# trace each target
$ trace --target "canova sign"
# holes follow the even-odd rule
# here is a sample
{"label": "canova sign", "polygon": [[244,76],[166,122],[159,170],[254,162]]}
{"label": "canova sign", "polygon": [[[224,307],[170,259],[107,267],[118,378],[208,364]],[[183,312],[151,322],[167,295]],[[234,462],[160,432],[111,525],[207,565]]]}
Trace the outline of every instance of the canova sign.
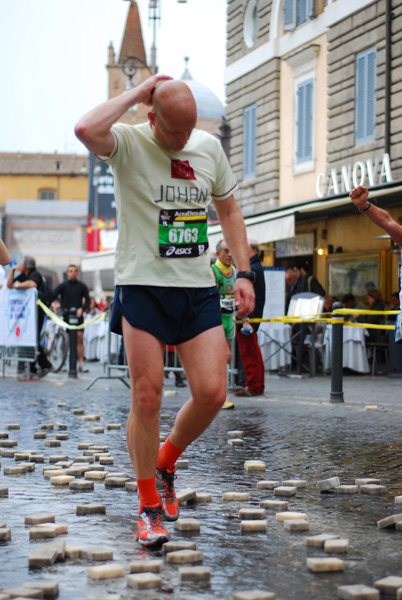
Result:
{"label": "canova sign", "polygon": [[335,168],[331,169],[330,173],[323,172],[319,173],[316,182],[316,189],[317,197],[322,198],[343,193],[348,193],[355,187],[362,185],[369,187],[392,181],[391,169],[389,155],[384,152],[381,163],[379,158],[377,157],[374,162],[370,159],[364,162],[360,161],[355,162],[352,167],[350,164],[342,166],[340,172]]}

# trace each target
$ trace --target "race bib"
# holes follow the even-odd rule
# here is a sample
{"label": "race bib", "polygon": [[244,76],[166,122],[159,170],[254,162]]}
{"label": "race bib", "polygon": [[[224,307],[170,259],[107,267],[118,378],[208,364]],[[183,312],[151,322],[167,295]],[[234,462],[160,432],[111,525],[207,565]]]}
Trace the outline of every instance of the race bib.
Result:
{"label": "race bib", "polygon": [[188,210],[170,209],[168,210],[161,210],[159,216],[159,253],[161,257],[170,258],[187,258],[200,256],[208,249],[207,226],[207,216],[205,210]]}
{"label": "race bib", "polygon": [[230,312],[234,312],[235,308],[235,300],[234,296],[229,298],[220,298],[220,304],[221,308]]}

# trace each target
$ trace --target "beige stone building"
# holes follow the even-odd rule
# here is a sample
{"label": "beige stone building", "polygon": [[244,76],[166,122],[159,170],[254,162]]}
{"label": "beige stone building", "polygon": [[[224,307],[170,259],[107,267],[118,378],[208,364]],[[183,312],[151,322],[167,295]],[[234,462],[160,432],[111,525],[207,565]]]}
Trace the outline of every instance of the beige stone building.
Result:
{"label": "beige stone building", "polygon": [[349,190],[359,184],[368,185],[374,200],[402,222],[402,113],[400,100],[402,92],[402,12],[391,13],[391,1],[384,0],[228,0],[226,89],[227,93],[226,117],[232,129],[231,162],[239,184],[239,202],[246,220],[250,237],[257,238],[265,247],[266,264],[288,267],[299,257],[308,259],[327,292],[339,296],[348,291],[364,298],[366,282],[374,282],[386,298],[399,287],[397,257],[391,250],[390,240],[379,237],[384,233],[358,213],[348,199]]}

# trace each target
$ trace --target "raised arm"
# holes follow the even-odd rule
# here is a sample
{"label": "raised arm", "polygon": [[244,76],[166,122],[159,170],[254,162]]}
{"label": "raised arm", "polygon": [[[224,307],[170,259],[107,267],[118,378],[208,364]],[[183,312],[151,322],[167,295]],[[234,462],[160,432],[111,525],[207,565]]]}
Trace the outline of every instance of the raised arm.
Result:
{"label": "raised arm", "polygon": [[[220,223],[225,240],[233,257],[236,267],[238,271],[250,271],[249,247],[247,241],[246,231],[242,215],[237,203],[233,195],[222,201],[217,201],[213,203]],[[241,318],[246,316],[253,311],[255,298],[253,284],[250,280],[241,278],[236,280],[235,287],[235,303],[237,310],[237,316]]]}
{"label": "raised arm", "polygon": [[1,238],[0,239],[0,265],[7,265],[10,263],[11,259],[8,250],[5,245]]}
{"label": "raised arm", "polygon": [[171,77],[163,75],[156,75],[149,78],[133,89],[126,91],[122,94],[103,103],[82,117],[75,126],[75,134],[80,141],[93,153],[100,156],[109,156],[113,150],[114,146],[114,138],[110,130],[113,124],[129,110],[133,106],[140,103],[150,106],[152,105],[152,93],[158,81],[162,80],[171,79]]}
{"label": "raised arm", "polygon": [[389,214],[388,212],[370,203],[368,200],[369,193],[366,187],[362,186],[357,186],[350,194],[350,198],[357,208],[361,211],[373,222],[387,232],[395,243],[402,246],[402,226],[397,223]]}

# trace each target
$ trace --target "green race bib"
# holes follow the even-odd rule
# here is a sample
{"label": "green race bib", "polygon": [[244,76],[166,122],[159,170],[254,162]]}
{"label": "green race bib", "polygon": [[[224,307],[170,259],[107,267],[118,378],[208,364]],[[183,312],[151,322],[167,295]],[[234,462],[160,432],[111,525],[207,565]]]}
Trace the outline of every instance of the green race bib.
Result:
{"label": "green race bib", "polygon": [[167,210],[161,210],[159,216],[159,253],[161,257],[170,258],[187,258],[200,256],[208,249],[207,226],[207,218],[206,211],[201,209],[188,210],[171,209]]}

